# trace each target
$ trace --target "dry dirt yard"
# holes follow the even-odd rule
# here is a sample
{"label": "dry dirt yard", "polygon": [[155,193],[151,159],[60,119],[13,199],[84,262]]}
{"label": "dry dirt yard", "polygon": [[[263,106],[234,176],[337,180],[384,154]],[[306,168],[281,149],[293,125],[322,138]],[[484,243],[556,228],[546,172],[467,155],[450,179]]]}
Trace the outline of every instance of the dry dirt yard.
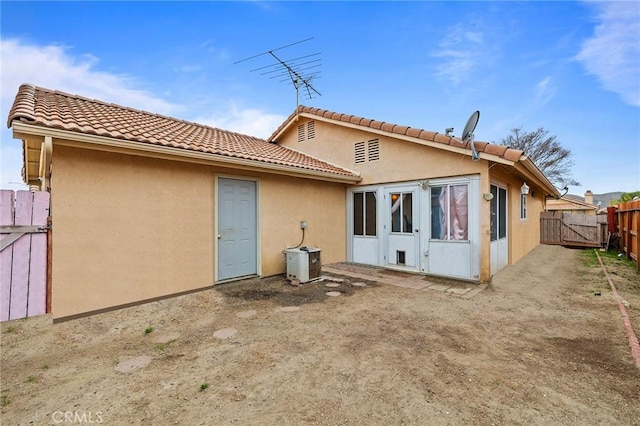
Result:
{"label": "dry dirt yard", "polygon": [[[280,277],[229,284],[198,293],[57,324],[47,316],[1,324],[2,373],[2,425],[68,423],[218,425],[326,424],[331,425],[469,424],[640,425],[640,371],[634,363],[617,304],[593,253],[553,246],[540,246],[518,263],[502,271],[485,290],[469,299],[433,290],[418,290],[368,282],[366,287],[353,287],[353,280],[328,289],[323,281],[292,288]],[[613,256],[604,258],[637,332],[640,328],[640,274]],[[340,297],[326,297],[326,291],[342,291]]]}

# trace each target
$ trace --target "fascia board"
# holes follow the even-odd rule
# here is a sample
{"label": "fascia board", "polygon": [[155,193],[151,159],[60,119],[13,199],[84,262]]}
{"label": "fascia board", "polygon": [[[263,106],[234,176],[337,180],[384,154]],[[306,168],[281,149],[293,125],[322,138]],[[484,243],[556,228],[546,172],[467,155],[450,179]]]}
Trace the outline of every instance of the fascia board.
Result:
{"label": "fascia board", "polygon": [[217,154],[207,153],[157,145],[128,141],[101,136],[90,135],[63,130],[25,124],[13,121],[12,126],[15,135],[20,134],[42,136],[50,136],[55,139],[54,144],[59,145],[96,149],[107,151],[175,160],[211,165],[221,165],[229,167],[240,167],[245,170],[259,171],[285,175],[313,178],[320,180],[345,183],[358,183],[362,178],[358,176],[344,176],[312,170],[295,168],[285,165],[265,163],[258,163],[253,160],[229,157]]}

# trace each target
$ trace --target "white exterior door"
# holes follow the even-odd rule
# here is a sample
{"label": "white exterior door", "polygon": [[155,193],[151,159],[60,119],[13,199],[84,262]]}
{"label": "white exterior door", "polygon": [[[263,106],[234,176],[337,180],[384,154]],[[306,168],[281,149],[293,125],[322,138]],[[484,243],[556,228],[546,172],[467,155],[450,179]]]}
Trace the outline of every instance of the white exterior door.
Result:
{"label": "white exterior door", "polygon": [[429,219],[430,229],[427,249],[424,254],[426,258],[427,270],[431,274],[469,279],[477,279],[479,275],[479,250],[477,246],[479,239],[478,231],[479,227],[477,179],[466,179],[431,181],[429,185]]}
{"label": "white exterior door", "polygon": [[418,186],[415,184],[403,186],[385,188],[383,204],[386,211],[386,218],[384,227],[386,240],[384,259],[385,264],[389,266],[400,267],[414,270],[418,270],[419,266],[420,223],[419,206],[420,199]]}
{"label": "white exterior door", "polygon": [[367,188],[363,189],[355,189],[349,192],[349,198],[348,203],[350,212],[350,216],[351,262],[374,265],[379,265],[379,224],[378,217],[379,205],[378,200],[379,196],[379,192],[377,188]]}
{"label": "white exterior door", "polygon": [[225,280],[257,274],[257,236],[256,181],[223,178],[219,178],[217,204],[218,211],[217,260],[217,281]]}
{"label": "white exterior door", "polygon": [[490,209],[491,214],[490,225],[491,234],[490,251],[491,275],[493,275],[502,269],[507,265],[508,261],[507,217],[508,213],[507,208],[507,191],[505,188],[491,184],[491,193],[493,196]]}

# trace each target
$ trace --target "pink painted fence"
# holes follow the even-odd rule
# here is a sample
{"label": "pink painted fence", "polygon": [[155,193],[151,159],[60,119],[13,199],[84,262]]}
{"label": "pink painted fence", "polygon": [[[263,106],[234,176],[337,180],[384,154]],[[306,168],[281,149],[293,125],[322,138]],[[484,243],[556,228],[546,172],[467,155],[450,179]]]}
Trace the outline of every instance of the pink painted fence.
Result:
{"label": "pink painted fence", "polygon": [[0,225],[1,229],[0,250],[0,321],[4,321],[44,314],[47,309],[47,227],[49,212],[49,192],[16,191],[0,190]]}

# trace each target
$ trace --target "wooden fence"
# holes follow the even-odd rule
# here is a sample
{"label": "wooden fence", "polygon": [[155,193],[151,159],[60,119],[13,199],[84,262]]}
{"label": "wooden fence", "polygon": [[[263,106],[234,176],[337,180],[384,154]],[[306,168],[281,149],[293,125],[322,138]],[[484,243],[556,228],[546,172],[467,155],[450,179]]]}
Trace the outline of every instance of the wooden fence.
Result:
{"label": "wooden fence", "polygon": [[49,256],[48,241],[49,192],[41,192],[0,190],[0,227],[1,231],[0,248],[0,321],[4,321],[44,314],[49,310],[47,282],[48,260]]}
{"label": "wooden fence", "polygon": [[615,209],[616,229],[619,234],[619,243],[621,252],[625,254],[627,258],[631,260],[640,270],[639,255],[639,251],[640,213],[640,200],[619,204]]}
{"label": "wooden fence", "polygon": [[597,223],[597,219],[595,215],[581,215],[558,211],[550,211],[546,212],[542,212],[540,218],[540,243],[545,244],[554,244],[578,247],[599,247],[602,245],[600,231],[601,225]]}

